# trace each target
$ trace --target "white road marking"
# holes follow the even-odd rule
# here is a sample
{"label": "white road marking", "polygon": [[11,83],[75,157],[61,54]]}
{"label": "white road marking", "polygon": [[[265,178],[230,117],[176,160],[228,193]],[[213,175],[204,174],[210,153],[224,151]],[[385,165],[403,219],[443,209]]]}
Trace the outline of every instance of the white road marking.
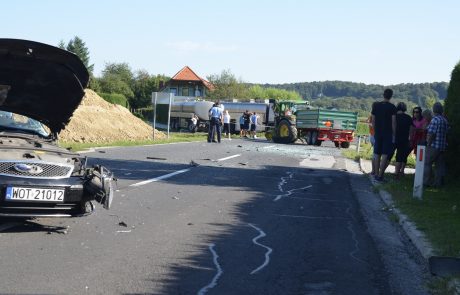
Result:
{"label": "white road marking", "polygon": [[22,223],[16,222],[10,222],[0,225],[0,232],[14,227],[19,225]]}
{"label": "white road marking", "polygon": [[218,256],[214,249],[215,244],[210,244],[209,246],[209,250],[212,252],[213,256],[213,261],[216,266],[217,272],[213,279],[212,279],[211,283],[204,287],[196,294],[201,295],[202,295],[206,293],[209,289],[213,288],[217,285],[217,281],[222,274],[223,273],[222,269],[217,260]]}
{"label": "white road marking", "polygon": [[234,155],[227,157],[215,160],[217,161],[220,162],[218,161],[223,161],[234,158],[241,156],[241,154],[238,154]]}
{"label": "white road marking", "polygon": [[313,216],[304,216],[294,215],[290,215],[274,214],[275,216],[284,217],[296,218],[313,219],[322,219],[331,220],[336,219],[345,220],[348,218],[340,217],[336,217],[322,216],[317,217]]}
{"label": "white road marking", "polygon": [[265,259],[264,263],[250,273],[251,275],[256,273],[266,266],[269,262],[270,261],[270,257],[269,257],[272,251],[273,250],[269,247],[259,243],[256,241],[259,239],[266,236],[266,234],[260,229],[252,224],[248,224],[255,229],[260,232],[260,234],[252,240],[254,244],[258,245],[268,250],[267,251],[265,254]]}
{"label": "white road marking", "polygon": [[278,190],[281,192],[283,192],[283,185],[287,183],[286,178],[288,178],[292,179],[293,175],[293,173],[291,172],[287,172],[288,176],[289,177],[281,177],[281,181],[278,185]]}
{"label": "white road marking", "polygon": [[150,179],[140,182],[129,185],[135,187],[147,184],[152,182],[156,182],[161,180],[169,178],[176,175],[190,171],[190,168],[187,169],[179,170],[175,172],[170,173],[165,175]]}
{"label": "white road marking", "polygon": [[288,191],[284,194],[277,195],[275,199],[273,200],[276,201],[277,201],[284,197],[287,197],[291,195],[294,191],[301,190],[309,188],[313,187],[311,186],[313,185],[309,185],[301,188],[296,188]]}

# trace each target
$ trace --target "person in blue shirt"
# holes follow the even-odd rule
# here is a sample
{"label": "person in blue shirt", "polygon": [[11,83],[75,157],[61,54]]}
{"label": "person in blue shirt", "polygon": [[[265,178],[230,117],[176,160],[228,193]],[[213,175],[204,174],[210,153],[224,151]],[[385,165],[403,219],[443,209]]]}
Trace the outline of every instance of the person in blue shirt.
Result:
{"label": "person in blue shirt", "polygon": [[241,138],[245,135],[244,128],[244,112],[243,115],[242,114],[239,120],[240,132],[240,138]]}
{"label": "person in blue shirt", "polygon": [[221,141],[221,126],[223,119],[223,114],[222,109],[219,102],[215,102],[217,103],[211,108],[210,113],[210,130],[208,140],[208,142],[215,142],[215,140],[213,140],[215,132],[216,134],[217,132],[217,142],[220,143]]}
{"label": "person in blue shirt", "polygon": [[[433,115],[434,115],[427,128],[427,139],[426,154],[424,174],[424,186],[429,186],[438,187],[443,184],[446,171],[445,152],[447,148],[447,135],[449,127],[448,121],[443,115],[443,107],[441,103],[437,102],[433,105]],[[432,169],[433,163],[435,166],[435,170],[433,182],[430,182],[432,177]]]}

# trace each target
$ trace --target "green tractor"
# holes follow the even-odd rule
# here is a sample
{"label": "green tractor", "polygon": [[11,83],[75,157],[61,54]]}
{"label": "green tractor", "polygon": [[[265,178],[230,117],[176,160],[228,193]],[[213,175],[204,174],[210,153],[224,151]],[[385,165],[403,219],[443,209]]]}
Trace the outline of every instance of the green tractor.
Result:
{"label": "green tractor", "polygon": [[296,108],[295,109],[296,102],[288,101],[279,101],[274,99],[270,99],[269,103],[273,110],[275,115],[274,122],[274,126],[266,131],[266,138],[276,143],[283,143],[287,144],[292,143],[296,141],[298,137],[298,132],[296,126],[296,120],[295,116]]}

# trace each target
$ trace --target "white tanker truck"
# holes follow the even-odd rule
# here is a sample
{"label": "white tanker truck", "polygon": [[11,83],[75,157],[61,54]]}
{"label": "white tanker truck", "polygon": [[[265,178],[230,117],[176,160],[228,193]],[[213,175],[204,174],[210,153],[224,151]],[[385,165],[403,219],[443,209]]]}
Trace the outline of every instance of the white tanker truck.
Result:
{"label": "white tanker truck", "polygon": [[[190,101],[186,102],[181,102],[173,103],[171,107],[171,112],[170,116],[171,128],[176,130],[183,129],[187,129],[192,132],[201,131],[207,131],[209,122],[209,111],[213,105],[213,102],[207,101]],[[257,131],[264,131],[266,126],[273,126],[274,122],[274,116],[273,107],[268,103],[231,102],[224,102],[222,103],[224,110],[228,111],[231,117],[230,128],[232,133],[238,133],[240,129],[239,119],[246,110],[250,112],[256,112],[260,118],[257,127]],[[199,118],[195,128],[190,120],[194,114]]]}

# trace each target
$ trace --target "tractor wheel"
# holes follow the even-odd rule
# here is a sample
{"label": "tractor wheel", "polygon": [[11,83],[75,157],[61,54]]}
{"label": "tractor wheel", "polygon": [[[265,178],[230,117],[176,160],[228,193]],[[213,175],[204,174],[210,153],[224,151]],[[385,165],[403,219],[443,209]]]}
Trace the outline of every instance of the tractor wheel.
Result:
{"label": "tractor wheel", "polygon": [[335,147],[339,148],[340,146],[340,142],[336,141],[334,141],[334,143]]}
{"label": "tractor wheel", "polygon": [[270,141],[273,139],[273,131],[271,130],[267,131],[265,133],[265,138]]}
{"label": "tractor wheel", "polygon": [[285,120],[281,120],[278,125],[275,131],[275,136],[273,137],[273,141],[276,142],[282,143],[286,143],[286,144],[294,142],[297,138],[297,131],[296,127],[290,124],[289,121]]}
{"label": "tractor wheel", "polygon": [[341,142],[340,146],[343,148],[349,148],[350,146],[350,142]]}

